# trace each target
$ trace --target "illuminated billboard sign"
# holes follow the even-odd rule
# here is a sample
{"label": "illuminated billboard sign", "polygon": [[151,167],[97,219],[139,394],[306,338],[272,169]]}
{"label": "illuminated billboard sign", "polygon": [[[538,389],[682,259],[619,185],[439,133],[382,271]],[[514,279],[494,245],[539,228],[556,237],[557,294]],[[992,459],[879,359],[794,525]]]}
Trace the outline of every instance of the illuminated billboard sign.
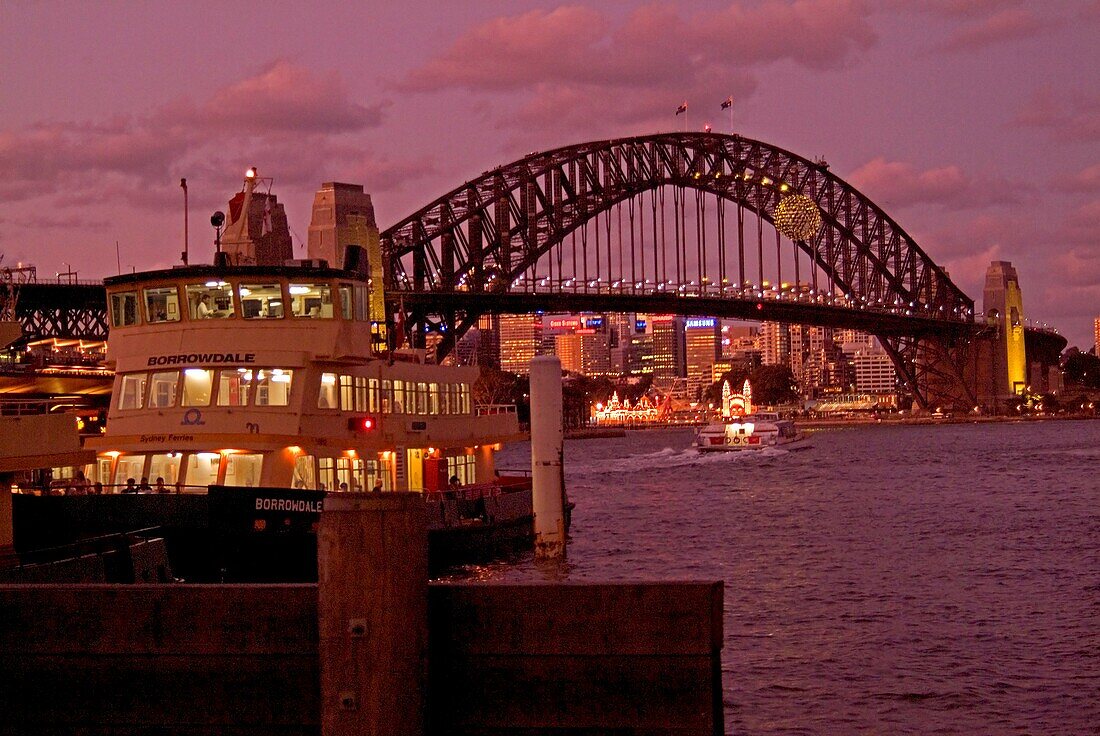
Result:
{"label": "illuminated billboard sign", "polygon": [[716,318],[689,318],[686,322],[686,329],[699,328],[714,328],[716,324]]}

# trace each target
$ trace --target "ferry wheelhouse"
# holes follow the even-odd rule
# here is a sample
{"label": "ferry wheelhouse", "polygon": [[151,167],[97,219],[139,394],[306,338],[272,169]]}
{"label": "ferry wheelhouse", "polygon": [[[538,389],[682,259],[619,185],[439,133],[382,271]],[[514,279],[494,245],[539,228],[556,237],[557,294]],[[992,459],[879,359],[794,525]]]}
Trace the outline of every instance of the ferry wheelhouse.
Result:
{"label": "ferry wheelhouse", "polygon": [[118,276],[105,280],[111,329],[106,362],[116,372],[106,434],[86,443],[97,452],[92,479],[119,491],[132,481],[184,493],[204,493],[211,485],[339,491],[395,490],[431,493],[499,482],[493,458],[501,443],[520,436],[514,407],[474,408],[471,391],[479,369],[425,364],[421,352],[379,352],[379,320],[371,320],[371,285],[366,273],[307,264],[282,266],[190,266]]}

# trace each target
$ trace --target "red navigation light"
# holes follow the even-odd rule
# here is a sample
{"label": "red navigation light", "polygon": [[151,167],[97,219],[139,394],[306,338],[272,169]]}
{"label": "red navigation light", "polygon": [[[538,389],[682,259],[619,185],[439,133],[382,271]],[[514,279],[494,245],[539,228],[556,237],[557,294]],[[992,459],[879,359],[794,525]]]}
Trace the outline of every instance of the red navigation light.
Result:
{"label": "red navigation light", "polygon": [[375,429],[375,420],[371,417],[354,417],[348,419],[348,429],[355,432],[369,432]]}
{"label": "red navigation light", "polygon": [[763,303],[759,302],[756,304],[756,308],[758,311],[762,311],[764,307]]}

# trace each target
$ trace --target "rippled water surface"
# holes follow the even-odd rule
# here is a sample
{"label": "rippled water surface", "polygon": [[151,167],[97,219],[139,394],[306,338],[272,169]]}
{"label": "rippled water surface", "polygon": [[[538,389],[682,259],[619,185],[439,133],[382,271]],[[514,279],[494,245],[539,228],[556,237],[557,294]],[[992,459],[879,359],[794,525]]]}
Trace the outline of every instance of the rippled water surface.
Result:
{"label": "rippled water surface", "polygon": [[[935,733],[1100,734],[1100,421],[853,428],[816,432],[807,451],[699,455],[688,449],[691,431],[632,432],[625,438],[566,442],[566,479],[575,509],[566,578],[587,581],[721,579],[725,584],[724,694],[727,732],[742,734]],[[541,579],[545,573],[526,560],[469,571],[478,577],[516,581]],[[517,444],[502,452],[500,467],[529,467],[529,447]]]}

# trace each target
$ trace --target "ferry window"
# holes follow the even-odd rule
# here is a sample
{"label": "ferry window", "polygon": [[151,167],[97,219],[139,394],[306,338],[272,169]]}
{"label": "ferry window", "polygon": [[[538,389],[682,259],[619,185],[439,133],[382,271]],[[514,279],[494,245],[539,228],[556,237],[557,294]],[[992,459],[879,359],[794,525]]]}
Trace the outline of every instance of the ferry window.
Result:
{"label": "ferry window", "polygon": [[253,376],[252,370],[242,368],[238,369],[223,369],[219,371],[217,402],[217,406],[247,406],[249,402],[249,394]]}
{"label": "ferry window", "polygon": [[440,407],[440,414],[451,414],[450,388],[451,384],[443,383],[438,388]]}
{"label": "ferry window", "polygon": [[402,414],[406,413],[405,409],[406,403],[405,386],[405,382],[401,380],[393,380],[393,392],[392,409],[394,414]]}
{"label": "ferry window", "polygon": [[368,409],[368,398],[367,381],[366,377],[353,376],[354,388],[354,394],[355,406],[354,410],[358,412],[366,412]]}
{"label": "ferry window", "polygon": [[139,409],[143,407],[147,377],[147,373],[122,374],[120,386],[120,393],[118,405],[118,409]]}
{"label": "ferry window", "polygon": [[393,490],[392,473],[392,462],[386,461],[368,460],[366,470],[368,477],[369,487],[373,488],[375,484],[380,478],[384,492]]}
{"label": "ferry window", "polygon": [[131,478],[135,480],[135,485],[139,485],[144,474],[145,455],[122,455],[117,460],[115,474],[115,480],[116,492],[123,490]]}
{"label": "ferry window", "polygon": [[92,482],[98,481],[109,488],[111,477],[112,458],[108,457],[98,457],[96,463],[96,475]]}
{"label": "ferry window", "polygon": [[295,317],[316,318],[333,318],[333,308],[330,285],[326,283],[318,284],[292,284],[288,287],[292,304],[292,312]]}
{"label": "ferry window", "polygon": [[316,489],[316,485],[314,464],[315,458],[311,455],[300,455],[295,460],[292,485],[296,489]]}
{"label": "ferry window", "polygon": [[[345,458],[337,458],[336,485],[331,489],[336,491],[345,490],[352,492],[360,492],[366,489],[362,488],[363,474],[363,461],[360,459]],[[346,483],[346,490],[344,487]]]}
{"label": "ferry window", "polygon": [[321,409],[338,409],[337,384],[337,376],[333,373],[322,373],[320,383],[317,407]]}
{"label": "ferry window", "polygon": [[439,384],[434,382],[429,384],[429,400],[428,413],[432,415],[440,415],[440,397]]}
{"label": "ferry window", "polygon": [[202,284],[186,285],[185,290],[190,320],[225,318],[234,316],[232,287],[226,281],[212,280]]}
{"label": "ferry window", "polygon": [[110,298],[111,327],[124,327],[138,324],[137,293],[133,292],[113,293]]}
{"label": "ferry window", "polygon": [[339,292],[341,304],[341,314],[344,320],[354,320],[354,305],[352,295],[352,286],[348,284],[339,284]]}
{"label": "ferry window", "polygon": [[379,380],[374,378],[368,379],[369,411],[374,412],[378,412],[380,409]]}
{"label": "ferry window", "polygon": [[179,371],[169,371],[167,372],[156,372],[151,375],[149,404],[149,408],[167,408],[175,406],[177,385],[179,381]]}
{"label": "ferry window", "polygon": [[476,483],[475,460],[472,455],[463,455],[456,457],[446,457],[448,479],[453,476],[457,476],[461,485],[470,485]]}
{"label": "ferry window", "polygon": [[282,318],[284,313],[282,292],[279,284],[242,284],[239,288],[239,296],[243,318],[251,319]]}
{"label": "ferry window", "polygon": [[330,457],[320,457],[318,460],[318,472],[319,490],[336,490],[335,459]]}
{"label": "ferry window", "polygon": [[417,386],[416,414],[424,415],[428,413],[428,384],[425,382],[419,382]]}
{"label": "ferry window", "polygon": [[358,284],[354,286],[355,298],[355,319],[359,321],[370,321],[369,308],[369,293],[367,287],[363,285]]}
{"label": "ferry window", "polygon": [[193,489],[205,488],[218,482],[221,456],[214,452],[199,452],[188,455],[186,470],[185,481],[188,488]]}
{"label": "ferry window", "polygon": [[144,290],[146,305],[146,315],[148,323],[169,322],[179,321],[180,317],[178,294],[175,286],[158,288],[148,288]]}
{"label": "ferry window", "polygon": [[381,380],[381,411],[384,413],[391,413],[393,406],[393,391],[392,382],[389,380]]}
{"label": "ferry window", "polygon": [[460,413],[465,414],[471,414],[471,405],[470,384],[461,383],[460,386]]}
{"label": "ferry window", "polygon": [[347,482],[350,492],[363,492],[368,490],[373,486],[367,485],[368,480],[365,474],[365,464],[364,460],[357,458],[345,460],[346,466],[346,477],[340,477],[341,482]]}
{"label": "ferry window", "polygon": [[209,406],[212,394],[213,380],[213,370],[196,368],[188,368],[183,371],[184,376],[181,406]]}
{"label": "ferry window", "polygon": [[170,453],[168,454],[157,454],[151,455],[149,477],[151,483],[156,489],[156,478],[163,478],[165,485],[174,485],[179,477],[179,472],[181,461],[181,453]]}
{"label": "ferry window", "polygon": [[354,411],[354,402],[352,384],[352,377],[348,375],[340,375],[340,406],[343,411]]}
{"label": "ferry window", "polygon": [[255,372],[255,406],[288,406],[293,370],[275,369],[260,369]]}
{"label": "ferry window", "polygon": [[254,487],[259,485],[263,455],[258,453],[254,454],[234,453],[227,456],[224,486]]}

